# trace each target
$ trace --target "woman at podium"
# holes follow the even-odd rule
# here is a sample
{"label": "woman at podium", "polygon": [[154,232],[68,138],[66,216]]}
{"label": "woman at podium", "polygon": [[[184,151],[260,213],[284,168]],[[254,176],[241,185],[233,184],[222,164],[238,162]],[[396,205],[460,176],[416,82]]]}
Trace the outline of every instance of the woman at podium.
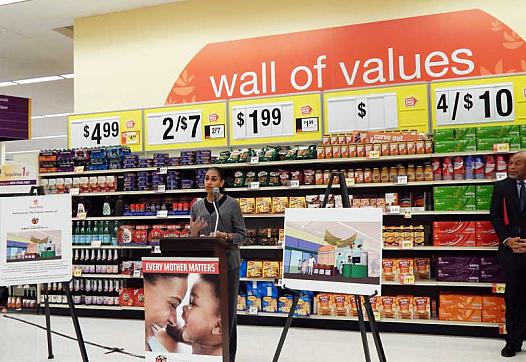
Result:
{"label": "woman at podium", "polygon": [[205,177],[205,189],[207,193],[206,197],[195,202],[191,210],[191,236],[195,237],[202,236],[214,236],[232,244],[232,248],[228,251],[228,281],[230,289],[230,294],[228,299],[230,335],[230,362],[235,361],[235,357],[237,348],[237,303],[239,284],[239,270],[241,262],[239,246],[246,238],[246,231],[243,216],[238,202],[233,198],[222,193],[222,189],[225,182],[225,178],[223,169],[212,167],[207,170]]}

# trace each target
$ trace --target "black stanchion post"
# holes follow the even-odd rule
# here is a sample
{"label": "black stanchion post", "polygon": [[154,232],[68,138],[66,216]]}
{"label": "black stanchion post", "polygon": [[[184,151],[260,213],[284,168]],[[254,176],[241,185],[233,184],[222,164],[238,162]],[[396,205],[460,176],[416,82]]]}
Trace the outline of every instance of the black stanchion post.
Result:
{"label": "black stanchion post", "polygon": [[49,297],[49,292],[47,283],[44,283],[43,286],[44,299],[45,309],[46,331],[47,335],[48,353],[48,359],[53,359],[54,357],[53,353],[52,340],[51,331],[50,318]]}
{"label": "black stanchion post", "polygon": [[362,300],[360,295],[354,295],[356,306],[357,304],[357,309],[358,319],[361,336],[363,347],[365,359],[366,362],[370,362],[371,360],[370,354],[367,337],[365,324],[363,314],[362,304]]}
{"label": "black stanchion post", "polygon": [[[379,360],[379,362],[386,362],[386,359],[383,347],[378,328],[373,311],[371,305],[369,297],[365,297],[365,307],[374,341],[376,348]],[[372,297],[376,296],[376,292]]]}
{"label": "black stanchion post", "polygon": [[66,295],[69,307],[70,312],[72,319],[80,350],[82,359],[83,362],[89,362],[88,358],[87,353],[80,326],[74,305],[69,286],[69,283],[64,283],[64,288]]}
{"label": "black stanchion post", "polygon": [[281,353],[288,331],[291,325],[297,304],[298,304],[299,298],[300,293],[297,291],[287,289],[289,292],[293,293],[294,297],[293,298],[293,302],[290,310],[283,330],[273,359],[273,362],[277,362]]}

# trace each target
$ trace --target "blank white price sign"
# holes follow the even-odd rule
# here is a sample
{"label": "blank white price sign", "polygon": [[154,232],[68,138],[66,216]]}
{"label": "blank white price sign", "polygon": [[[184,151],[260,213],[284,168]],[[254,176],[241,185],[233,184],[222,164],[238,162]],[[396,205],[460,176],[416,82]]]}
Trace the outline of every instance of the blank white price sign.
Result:
{"label": "blank white price sign", "polygon": [[167,112],[151,113],[147,114],[147,144],[152,145],[160,145],[184,143],[203,142],[202,112],[199,110],[192,111],[178,112]]}
{"label": "blank white price sign", "polygon": [[376,94],[354,97],[341,97],[328,99],[328,133],[347,132],[358,129],[363,130],[377,130],[394,129],[398,127],[398,110],[396,93],[386,93],[382,94]]}
{"label": "blank white price sign", "polygon": [[515,118],[513,87],[513,83],[501,83],[495,84],[435,89],[435,100],[436,124],[439,126],[464,124],[469,123],[504,121],[513,121]]}
{"label": "blank white price sign", "polygon": [[282,136],[293,135],[295,123],[293,102],[280,102],[280,103],[252,105],[232,107],[232,123],[234,139],[247,139],[267,137]]}
{"label": "blank white price sign", "polygon": [[80,119],[70,121],[70,147],[75,148],[86,147],[117,146],[121,145],[120,124],[120,117],[105,117],[101,118]]}

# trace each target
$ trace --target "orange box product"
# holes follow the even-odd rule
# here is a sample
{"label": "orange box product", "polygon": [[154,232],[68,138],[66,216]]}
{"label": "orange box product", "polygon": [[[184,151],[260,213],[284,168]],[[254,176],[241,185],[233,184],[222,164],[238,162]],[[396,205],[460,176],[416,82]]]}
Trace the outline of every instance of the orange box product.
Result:
{"label": "orange box product", "polygon": [[142,288],[138,289],[134,289],[134,296],[133,300],[134,306],[139,307],[144,307],[145,305],[144,300],[145,302],[144,293],[144,289]]}
{"label": "orange box product", "polygon": [[286,208],[288,207],[288,197],[284,196],[286,197],[273,197],[272,200],[272,213],[277,214],[284,213]]}
{"label": "orange box product", "polygon": [[410,258],[404,258],[402,259],[397,259],[396,263],[397,267],[398,276],[409,275],[414,275],[414,260]]}
{"label": "orange box product", "polygon": [[272,198],[270,197],[258,197],[260,198],[256,198],[256,214],[267,214],[272,212]]}
{"label": "orange box product", "polygon": [[439,310],[439,320],[454,321],[479,322],[483,321],[482,320],[482,310],[474,309],[469,309],[465,308],[461,309],[456,308],[440,307]]}
{"label": "orange box product", "polygon": [[318,315],[324,315],[326,316],[333,315],[333,306],[332,295],[327,293],[321,293],[316,296],[317,312]]}
{"label": "orange box product", "polygon": [[381,318],[395,318],[395,302],[396,298],[392,296],[382,296],[381,299],[381,308],[380,312]]}
{"label": "orange box product", "polygon": [[482,310],[482,296],[472,295],[450,294],[439,294],[439,304],[440,308],[474,309]]}
{"label": "orange box product", "polygon": [[378,312],[380,309],[380,303],[381,305],[380,297],[370,297],[369,299],[371,306],[372,311],[374,312]]}
{"label": "orange box product", "polygon": [[324,148],[325,158],[328,159],[332,158],[333,156],[332,150],[332,146],[328,145],[330,146],[325,146]]}
{"label": "orange box product", "polygon": [[504,297],[496,296],[482,296],[482,309],[485,310],[506,310]]}
{"label": "orange box product", "polygon": [[489,309],[487,310],[483,309],[482,312],[482,322],[491,323],[505,323],[506,321],[505,312],[506,314],[505,310],[497,310]]}
{"label": "orange box product", "polygon": [[263,261],[263,266],[262,277],[265,278],[278,278],[279,276],[279,262],[277,261]]}
{"label": "orange box product", "polygon": [[438,234],[434,233],[433,238],[433,246],[460,246],[471,247],[476,245],[476,238],[475,233],[467,234],[462,233],[454,234]]}
{"label": "orange box product", "polygon": [[130,307],[134,305],[134,289],[132,288],[124,288],[120,290],[119,295],[119,305],[121,306],[125,306]]}
{"label": "orange box product", "polygon": [[394,281],[396,276],[396,259],[382,259],[382,280],[387,281]]}
{"label": "orange box product", "polygon": [[318,146],[317,149],[317,159],[325,159],[325,151],[324,147]]}
{"label": "orange box product", "polygon": [[414,274],[416,279],[419,280],[425,280],[430,279],[430,265],[431,263],[430,258],[415,258],[414,261],[414,269],[415,267]]}
{"label": "orange box product", "polygon": [[407,295],[403,295],[401,296],[397,296],[396,299],[396,309],[395,318],[402,319],[413,319],[413,314],[414,310],[413,303],[413,296]]}
{"label": "orange box product", "polygon": [[306,206],[306,201],[304,196],[297,197],[293,196],[292,196],[290,197],[289,198],[289,208],[305,208]]}
{"label": "orange box product", "polygon": [[261,261],[248,261],[247,264],[247,278],[262,278],[263,266],[263,262]]}
{"label": "orange box product", "polygon": [[500,242],[499,238],[490,221],[476,221],[476,246],[485,247],[498,246]]}
{"label": "orange box product", "polygon": [[332,157],[335,158],[341,158],[341,146],[337,145],[333,145],[332,148]]}
{"label": "orange box product", "polygon": [[430,319],[431,317],[431,301],[429,297],[415,297],[413,298],[414,308],[414,318],[417,319]]}
{"label": "orange box product", "polygon": [[243,214],[254,214],[255,212],[255,199],[253,198],[240,198],[239,202],[241,210]]}
{"label": "orange box product", "polygon": [[346,302],[347,298],[347,296],[342,294],[336,294],[332,296],[332,298],[334,306],[334,314],[337,316],[348,316],[350,315],[350,311]]}
{"label": "orange box product", "polygon": [[347,295],[346,300],[350,316],[356,317],[357,316],[358,316],[357,304],[356,303],[355,296],[353,295]]}

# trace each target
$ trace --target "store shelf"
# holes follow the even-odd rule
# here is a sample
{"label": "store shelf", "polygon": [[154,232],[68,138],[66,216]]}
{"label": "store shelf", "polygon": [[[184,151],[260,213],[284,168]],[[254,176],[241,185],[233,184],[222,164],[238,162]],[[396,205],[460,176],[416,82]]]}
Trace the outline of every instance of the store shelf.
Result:
{"label": "store shelf", "polygon": [[118,246],[112,245],[104,245],[99,247],[95,247],[90,245],[74,245],[73,244],[72,249],[116,249],[120,250],[121,249],[134,249],[138,250],[143,249],[150,249],[153,247],[150,245],[128,246],[122,246],[116,245]]}
{"label": "store shelf", "polygon": [[134,277],[130,275],[116,274],[83,274],[79,277],[73,277],[76,278],[80,278],[101,279],[142,279],[142,275],[141,277]]}
{"label": "store shelf", "polygon": [[408,286],[423,286],[434,287],[438,286],[455,287],[470,287],[487,288],[491,288],[495,283],[471,282],[442,282],[434,280],[415,280],[414,284],[401,284],[395,281],[382,281],[380,285],[385,285]]}
{"label": "store shelf", "polygon": [[151,167],[149,168],[144,168],[122,169],[98,170],[78,172],[70,171],[72,172],[65,172],[43,173],[39,173],[39,177],[59,177],[70,176],[79,177],[85,175],[96,175],[115,174],[133,172],[156,171],[159,169],[155,167]]}
{"label": "store shelf", "polygon": [[118,216],[96,217],[87,217],[83,219],[76,218],[72,218],[72,221],[115,221],[138,220],[147,220],[170,219],[189,219],[191,215],[168,215],[167,217],[147,216]]}
{"label": "store shelf", "polygon": [[240,278],[240,281],[249,282],[270,282],[277,283],[278,279],[279,278]]}
{"label": "store shelf", "polygon": [[[416,212],[412,212],[411,215],[417,215],[421,216],[430,215],[489,215],[489,211],[483,210],[477,210],[475,211],[428,211]],[[387,214],[390,215],[397,215],[395,214]],[[404,214],[399,214],[402,215]]]}
{"label": "store shelf", "polygon": [[[377,319],[377,322],[382,323],[416,324],[431,325],[461,326],[474,327],[492,327],[496,328],[500,325],[496,323],[473,322],[451,321],[446,321],[434,319]],[[357,317],[324,316],[316,315],[311,315],[309,316],[295,316],[294,319],[300,318],[301,319],[327,320],[346,321],[358,321]],[[260,312],[256,314],[251,314],[247,311],[238,311],[237,314],[245,316],[262,317],[287,318],[288,315],[284,313],[274,313]]]}
{"label": "store shelf", "polygon": [[395,247],[387,246],[389,247],[384,246],[382,250],[395,251],[497,251],[499,247],[467,247],[435,246],[416,246],[412,248],[405,248]]}
{"label": "store shelf", "polygon": [[113,196],[133,196],[152,195],[156,194],[157,195],[186,194],[193,194],[200,193],[204,194],[206,190],[202,189],[178,189],[176,190],[167,190],[164,192],[158,192],[153,190],[147,191],[121,191],[103,192],[85,193],[81,193],[77,195],[72,195],[72,197],[90,197]]}
{"label": "store shelf", "polygon": [[[129,307],[121,306],[99,305],[83,305],[78,304],[80,305],[75,305],[75,309],[101,310],[122,311],[126,310],[135,311],[144,311],[144,307]],[[66,304],[50,304],[49,307],[52,308],[56,308],[67,309],[70,307]],[[42,303],[41,302],[40,307],[44,308],[44,304]]]}
{"label": "store shelf", "polygon": [[282,250],[284,246],[280,245],[267,246],[263,245],[248,245],[246,246],[240,246],[240,249],[245,250]]}

